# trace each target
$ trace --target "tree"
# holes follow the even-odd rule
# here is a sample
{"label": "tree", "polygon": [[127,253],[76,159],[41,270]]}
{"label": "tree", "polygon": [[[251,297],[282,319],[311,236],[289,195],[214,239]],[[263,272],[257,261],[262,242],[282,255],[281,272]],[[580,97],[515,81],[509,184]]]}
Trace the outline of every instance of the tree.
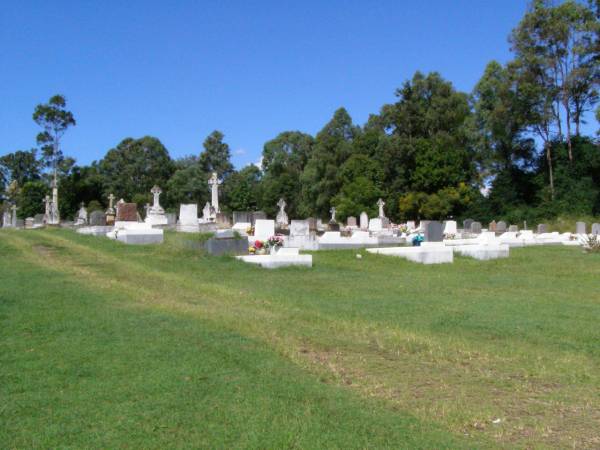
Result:
{"label": "tree", "polygon": [[[67,174],[60,177],[59,194],[59,207],[61,216],[66,217],[73,217],[79,209],[81,201],[88,205],[94,202],[105,203],[104,199],[102,179],[98,171],[97,165],[91,166],[72,166]],[[89,208],[87,212],[91,212]]]}
{"label": "tree", "polygon": [[19,205],[18,216],[22,218],[32,217],[37,214],[44,212],[44,197],[50,193],[47,185],[43,182],[38,180],[36,181],[29,181],[24,184],[17,194],[17,204]]}
{"label": "tree", "polygon": [[340,182],[337,176],[339,168],[352,154],[352,141],[360,132],[360,128],[354,125],[350,116],[344,108],[340,108],[335,112],[333,117],[317,135],[315,141],[312,152],[304,169],[301,178],[302,188],[300,212],[305,215],[311,215],[315,214],[320,217],[327,216],[332,205],[332,200],[339,191],[340,187]]}
{"label": "tree", "polygon": [[118,198],[143,200],[150,197],[150,190],[154,185],[165,186],[173,173],[174,167],[168,152],[158,138],[148,136],[139,139],[127,138],[121,141],[116,148],[109,150],[105,156],[98,164],[98,172],[101,179],[105,195],[112,192]]}
{"label": "tree", "polygon": [[0,157],[0,172],[4,178],[5,183],[15,181],[19,186],[23,186],[26,182],[40,179],[40,163],[37,159],[37,149],[33,149],[28,151],[17,151]]}
{"label": "tree", "polygon": [[174,207],[182,203],[195,203],[203,206],[210,198],[208,182],[209,177],[207,172],[200,165],[197,157],[185,157],[175,161],[176,170],[167,182],[165,191],[166,201],[165,203]]}
{"label": "tree", "polygon": [[[551,119],[557,130],[558,137],[562,138],[563,114],[568,148],[569,161],[573,161],[571,124],[575,122],[577,135],[584,112],[592,108],[598,97],[595,88],[598,82],[598,63],[599,51],[598,38],[600,30],[598,21],[593,11],[583,4],[570,0],[553,7],[549,0],[535,0],[531,8],[512,33],[510,39],[518,64],[541,90],[538,94],[542,99],[541,120],[547,122]],[[548,124],[544,124],[542,132],[547,152],[550,145],[549,130]],[[551,166],[551,155],[548,154],[549,165]]]}
{"label": "tree", "polygon": [[64,134],[70,126],[75,126],[76,124],[73,114],[66,110],[66,100],[64,96],[60,95],[56,95],[51,97],[48,103],[36,105],[33,115],[33,120],[45,130],[37,135],[37,142],[41,147],[43,160],[47,167],[51,167],[54,174],[63,158],[63,154],[60,145],[61,140]]}
{"label": "tree", "polygon": [[219,131],[215,130],[206,138],[203,144],[205,150],[200,154],[199,163],[204,172],[208,173],[217,172],[220,178],[224,179],[232,173],[234,169],[230,159],[230,149],[228,145],[223,142],[224,135]]}
{"label": "tree", "polygon": [[228,211],[255,211],[258,207],[261,194],[260,190],[261,186],[261,172],[259,168],[254,165],[249,165],[238,171],[234,171],[223,183],[222,193],[223,197],[223,203]]}
{"label": "tree", "polygon": [[298,215],[301,198],[302,187],[300,178],[312,151],[314,140],[310,135],[296,131],[288,131],[280,134],[265,144],[263,150],[262,167],[264,174],[261,180],[263,196],[261,200],[262,209],[270,214],[275,214],[278,209],[277,204],[280,198],[284,198],[287,204],[286,210],[289,216],[294,217]]}

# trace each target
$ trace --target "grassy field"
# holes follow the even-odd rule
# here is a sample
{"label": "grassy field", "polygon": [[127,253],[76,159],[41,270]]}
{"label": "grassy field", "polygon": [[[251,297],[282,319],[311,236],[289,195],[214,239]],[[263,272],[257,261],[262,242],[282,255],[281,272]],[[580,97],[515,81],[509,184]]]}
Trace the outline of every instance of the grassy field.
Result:
{"label": "grassy field", "polygon": [[169,448],[487,448],[600,447],[600,256],[565,247],[513,248],[510,259],[482,262],[458,257],[453,265],[423,266],[395,258],[345,251],[315,253],[313,269],[288,268],[270,272],[225,257],[213,258],[183,248],[181,235],[168,234],[164,246],[136,247],[62,230],[6,231],[0,232],[0,448]]}

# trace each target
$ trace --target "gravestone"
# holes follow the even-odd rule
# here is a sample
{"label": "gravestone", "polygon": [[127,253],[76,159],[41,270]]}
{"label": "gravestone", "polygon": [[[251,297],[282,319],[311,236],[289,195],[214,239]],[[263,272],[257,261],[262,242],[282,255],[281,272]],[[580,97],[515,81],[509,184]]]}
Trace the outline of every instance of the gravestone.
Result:
{"label": "gravestone", "polygon": [[332,207],[330,210],[331,217],[328,226],[329,231],[335,231],[333,232],[339,231],[340,227],[336,220],[336,208]]}
{"label": "gravestone", "polygon": [[416,229],[416,225],[415,221],[407,221],[406,225],[409,231],[415,230]]}
{"label": "gravestone", "polygon": [[488,227],[488,231],[492,232],[496,232],[497,230],[497,225],[495,221],[493,221],[489,223]]}
{"label": "gravestone", "polygon": [[183,226],[198,226],[198,209],[197,204],[180,204],[179,220],[179,224]]}
{"label": "gravestone", "polygon": [[422,227],[424,224],[424,241],[429,242],[443,242],[443,225],[438,221],[422,221]]}
{"label": "gravestone", "polygon": [[362,212],[360,215],[360,229],[363,230],[367,230],[369,227],[369,218],[367,213],[366,212]]}
{"label": "gravestone", "polygon": [[289,219],[287,214],[285,211],[285,207],[288,205],[282,197],[278,202],[277,205],[279,208],[279,210],[276,216],[276,223],[278,228],[287,228],[289,224]]}
{"label": "gravestone", "polygon": [[228,214],[221,212],[220,212],[216,214],[216,223],[218,226],[225,227],[231,227],[231,223]]}
{"label": "gravestone", "polygon": [[310,229],[309,220],[292,220],[290,227],[290,237],[301,236],[310,236]]}
{"label": "gravestone", "polygon": [[475,221],[472,219],[467,219],[463,221],[463,230],[465,231],[469,231],[471,228],[471,224]]}
{"label": "gravestone", "polygon": [[593,235],[600,235],[600,223],[594,223],[592,224],[591,233]]}
{"label": "gravestone", "polygon": [[445,222],[444,227],[444,234],[447,235],[453,235],[457,234],[457,222],[453,220],[450,220]]}
{"label": "gravestone", "polygon": [[369,222],[368,231],[373,232],[380,232],[383,230],[383,226],[382,219],[380,218],[374,218],[369,220]]}
{"label": "gravestone", "polygon": [[260,219],[255,221],[255,231],[254,235],[255,239],[263,241],[267,239],[275,234],[275,221],[271,220],[266,220]]}
{"label": "gravestone", "polygon": [[518,226],[516,225],[511,225],[508,227],[508,231],[511,232],[518,232],[519,230]]}
{"label": "gravestone", "polygon": [[12,223],[10,211],[6,210],[3,212],[3,219],[2,226],[5,227],[12,227]]}
{"label": "gravestone", "polygon": [[44,224],[44,219],[45,215],[43,214],[36,214],[34,217],[34,224],[39,225]]}
{"label": "gravestone", "polygon": [[244,255],[248,254],[248,242],[246,238],[239,239],[241,238],[230,237],[226,238],[220,237],[214,237],[207,240],[204,244],[205,249],[209,254],[214,256],[229,255]]}
{"label": "gravestone", "polygon": [[318,229],[317,219],[312,217],[307,219],[309,226],[309,231],[311,231],[316,232]]}
{"label": "gravestone", "polygon": [[357,227],[357,218],[353,216],[349,216],[348,218],[347,216],[347,227]]}
{"label": "gravestone", "polygon": [[239,223],[250,223],[250,225],[253,221],[253,213],[249,211],[234,211],[233,214],[233,222],[234,224]]}
{"label": "gravestone", "polygon": [[118,203],[117,206],[116,221],[138,222],[137,203],[128,203],[122,202],[124,203]]}
{"label": "gravestone", "polygon": [[102,211],[96,210],[97,211],[93,211],[90,215],[89,222],[90,226],[106,226],[106,217],[104,213]]}
{"label": "gravestone", "polygon": [[29,229],[33,228],[34,220],[34,218],[33,217],[29,217],[25,219],[25,229]]}
{"label": "gravestone", "polygon": [[482,229],[482,226],[480,222],[479,222],[476,221],[471,223],[471,230],[470,228],[471,233],[476,234],[480,234]]}
{"label": "gravestone", "polygon": [[165,213],[165,216],[167,220],[167,225],[171,226],[172,225],[176,225],[177,223],[177,215],[174,213]]}
{"label": "gravestone", "polygon": [[548,232],[548,228],[546,224],[538,224],[537,229],[537,233],[539,234],[546,233]]}
{"label": "gravestone", "polygon": [[267,216],[265,212],[263,211],[256,211],[252,213],[252,224],[254,225],[257,220],[267,220]]}
{"label": "gravestone", "polygon": [[496,226],[496,232],[501,233],[503,233],[507,231],[507,226],[506,222],[502,221],[499,221]]}
{"label": "gravestone", "polygon": [[587,233],[586,228],[587,228],[585,222],[576,222],[576,234],[585,234]]}

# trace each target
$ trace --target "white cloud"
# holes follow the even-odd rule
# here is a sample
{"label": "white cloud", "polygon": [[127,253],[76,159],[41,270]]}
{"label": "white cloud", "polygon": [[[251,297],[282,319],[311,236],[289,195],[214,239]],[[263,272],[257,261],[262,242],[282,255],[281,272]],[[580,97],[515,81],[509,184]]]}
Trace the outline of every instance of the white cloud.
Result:
{"label": "white cloud", "polygon": [[243,148],[238,148],[232,153],[237,156],[244,155],[246,154],[246,150]]}
{"label": "white cloud", "polygon": [[254,163],[255,166],[262,170],[262,166],[263,158],[262,155],[258,161]]}

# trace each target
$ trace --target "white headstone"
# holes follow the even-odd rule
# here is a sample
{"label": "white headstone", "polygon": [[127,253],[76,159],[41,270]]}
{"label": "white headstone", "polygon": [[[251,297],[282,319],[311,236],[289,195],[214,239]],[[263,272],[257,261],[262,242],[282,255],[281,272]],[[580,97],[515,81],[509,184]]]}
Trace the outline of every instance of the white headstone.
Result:
{"label": "white headstone", "polygon": [[367,230],[369,227],[369,218],[366,212],[362,212],[360,215],[360,228],[363,230]]}
{"label": "white headstone", "polygon": [[255,221],[255,230],[254,235],[255,239],[260,240],[266,240],[275,234],[275,221],[259,219]]}
{"label": "white headstone", "polygon": [[372,232],[379,232],[383,230],[383,226],[382,219],[380,218],[373,218],[375,219],[370,219],[369,224],[368,230]]}
{"label": "white headstone", "polygon": [[180,204],[179,220],[179,224],[185,226],[198,226],[198,209],[197,204]]}
{"label": "white headstone", "polygon": [[216,214],[214,209],[208,201],[204,206],[203,211],[203,220],[206,222],[210,221],[214,221],[216,218]]}
{"label": "white headstone", "polygon": [[309,227],[309,220],[292,220],[290,228],[290,236],[307,236],[310,234]]}
{"label": "white headstone", "polygon": [[276,222],[279,228],[285,228],[289,225],[289,220],[287,215],[284,209],[287,204],[283,198],[281,198],[277,204],[279,208],[279,210],[276,217]]}
{"label": "white headstone", "polygon": [[451,234],[457,234],[457,222],[452,220],[448,220],[450,221],[446,221],[443,233],[446,235]]}

